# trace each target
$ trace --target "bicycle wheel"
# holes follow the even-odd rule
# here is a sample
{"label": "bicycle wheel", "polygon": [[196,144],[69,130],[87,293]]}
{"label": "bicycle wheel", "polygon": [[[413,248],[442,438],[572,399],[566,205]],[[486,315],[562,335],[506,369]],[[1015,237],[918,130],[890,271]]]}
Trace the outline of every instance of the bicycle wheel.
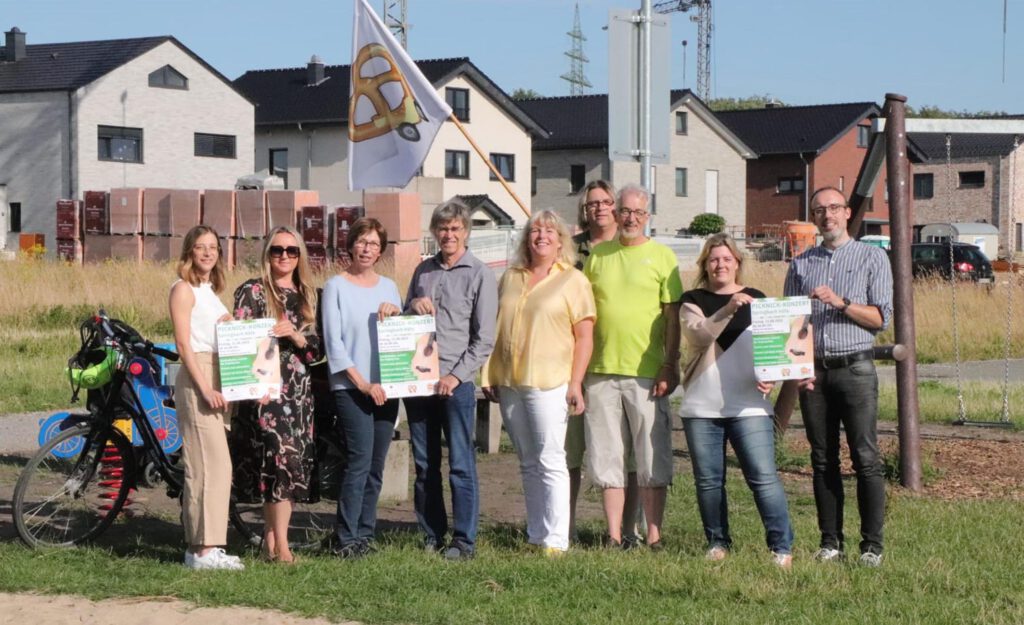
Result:
{"label": "bicycle wheel", "polygon": [[[134,478],[133,451],[129,442],[121,432],[113,428],[93,430],[92,425],[84,424],[67,429],[53,438],[32,457],[22,471],[14,491],[12,505],[14,523],[21,539],[31,547],[70,547],[95,538],[114,521],[128,497]],[[70,458],[59,451],[76,444],[81,444],[81,451]]]}
{"label": "bicycle wheel", "polygon": [[[292,550],[314,550],[328,548],[334,531],[336,515],[336,499],[343,458],[338,448],[327,439],[318,439],[318,459],[315,479],[318,484],[319,497],[313,502],[293,502],[289,530],[289,543]],[[231,523],[247,543],[254,547],[261,548],[264,525],[263,503],[238,503],[233,496],[229,513]]]}

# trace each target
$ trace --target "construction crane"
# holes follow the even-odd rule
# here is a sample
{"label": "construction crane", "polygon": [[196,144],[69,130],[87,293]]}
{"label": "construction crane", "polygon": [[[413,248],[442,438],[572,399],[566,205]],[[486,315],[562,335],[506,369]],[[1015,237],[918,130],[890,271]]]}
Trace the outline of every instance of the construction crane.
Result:
{"label": "construction crane", "polygon": [[688,12],[692,9],[696,10],[698,14],[690,16],[691,21],[696,22],[698,26],[697,51],[697,95],[705,101],[710,98],[711,69],[710,65],[711,37],[713,28],[711,6],[711,0],[672,0],[655,3],[652,8],[655,12],[663,14],[675,12]]}

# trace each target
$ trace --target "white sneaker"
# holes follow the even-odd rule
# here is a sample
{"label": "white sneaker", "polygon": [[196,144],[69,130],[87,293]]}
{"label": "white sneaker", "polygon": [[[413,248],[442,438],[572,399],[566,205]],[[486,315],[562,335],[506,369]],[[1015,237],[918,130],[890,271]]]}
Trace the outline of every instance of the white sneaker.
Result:
{"label": "white sneaker", "polygon": [[719,545],[716,545],[707,550],[704,558],[709,561],[721,561],[727,558],[728,552],[726,548]]}
{"label": "white sneaker", "polygon": [[221,548],[211,548],[203,557],[187,550],[184,563],[187,568],[195,570],[212,570],[216,569],[225,570],[244,570],[244,565],[238,557],[229,555]]}
{"label": "white sneaker", "polygon": [[861,556],[859,560],[860,565],[867,567],[876,568],[882,566],[882,555],[871,552],[864,552]]}
{"label": "white sneaker", "polygon": [[843,552],[837,549],[828,547],[822,547],[813,556],[816,561],[823,562],[837,562],[843,560],[845,556],[844,556]]}
{"label": "white sneaker", "polygon": [[792,567],[792,555],[773,552],[772,557],[772,562],[781,569],[786,570],[790,570]]}

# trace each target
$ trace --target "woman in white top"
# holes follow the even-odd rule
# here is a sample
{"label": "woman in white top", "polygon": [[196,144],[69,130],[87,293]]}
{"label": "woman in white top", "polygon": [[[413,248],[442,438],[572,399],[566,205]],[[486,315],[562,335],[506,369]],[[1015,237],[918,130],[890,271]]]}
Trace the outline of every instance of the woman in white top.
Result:
{"label": "woman in white top", "polygon": [[184,467],[183,520],[187,549],[184,561],[186,567],[194,569],[221,569],[240,570],[245,567],[237,557],[227,555],[221,546],[226,544],[232,468],[226,433],[230,426],[230,415],[226,401],[219,390],[219,377],[215,363],[216,347],[216,323],[232,318],[217,295],[225,286],[224,265],[217,233],[210,227],[201,225],[192,228],[185,237],[177,269],[179,279],[171,288],[169,307],[177,348],[182,364],[176,379],[175,400],[180,430],[183,438],[182,457]]}

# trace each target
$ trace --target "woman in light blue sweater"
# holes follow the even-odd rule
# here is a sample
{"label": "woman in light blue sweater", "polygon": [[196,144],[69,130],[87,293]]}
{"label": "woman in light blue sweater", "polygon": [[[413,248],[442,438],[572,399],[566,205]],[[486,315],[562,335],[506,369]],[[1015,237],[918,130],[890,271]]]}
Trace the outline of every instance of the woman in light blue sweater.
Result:
{"label": "woman in light blue sweater", "polygon": [[327,282],[322,294],[323,331],[332,389],[337,407],[339,432],[345,444],[346,464],[339,491],[336,535],[338,540],[337,555],[345,559],[359,558],[373,551],[377,504],[381,488],[384,466],[398,412],[398,399],[389,400],[380,384],[376,320],[401,313],[401,299],[394,281],[375,273],[375,265],[387,247],[387,233],[377,219],[363,218],[352,225],[345,245],[352,260],[347,269]]}

